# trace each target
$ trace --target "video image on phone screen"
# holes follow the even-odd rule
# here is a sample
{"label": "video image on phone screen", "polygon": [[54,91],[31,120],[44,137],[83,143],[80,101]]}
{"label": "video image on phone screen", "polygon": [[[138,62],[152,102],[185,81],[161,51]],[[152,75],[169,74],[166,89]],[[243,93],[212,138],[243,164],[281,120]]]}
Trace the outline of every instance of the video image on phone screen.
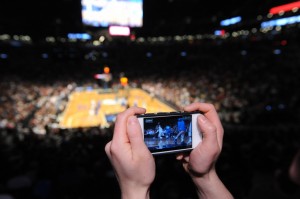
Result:
{"label": "video image on phone screen", "polygon": [[175,115],[177,116],[159,117],[152,117],[144,118],[144,141],[151,152],[170,151],[180,149],[190,149],[192,146],[192,115],[180,115],[182,116]]}

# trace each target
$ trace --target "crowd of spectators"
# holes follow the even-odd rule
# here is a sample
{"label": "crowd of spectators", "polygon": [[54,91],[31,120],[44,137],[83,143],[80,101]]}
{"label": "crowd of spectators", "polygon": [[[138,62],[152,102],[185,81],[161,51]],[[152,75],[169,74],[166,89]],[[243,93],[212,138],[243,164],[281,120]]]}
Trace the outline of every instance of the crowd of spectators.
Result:
{"label": "crowd of spectators", "polygon": [[46,129],[50,127],[54,127],[58,128],[58,115],[61,114],[65,107],[68,99],[68,95],[72,92],[75,87],[75,83],[66,85],[64,82],[58,81],[51,83],[21,80],[19,77],[9,76],[11,77],[2,77],[0,85],[1,92],[0,123],[0,127],[1,129],[5,128],[14,129],[21,133],[28,133],[31,131],[37,134],[45,134]]}
{"label": "crowd of spectators", "polygon": [[[99,198],[116,199],[120,197],[120,190],[112,169],[104,151],[105,144],[110,140],[112,129],[101,129],[95,128],[65,130],[41,136],[33,133],[24,134],[12,129],[1,129],[0,138],[1,163],[0,168],[0,198],[20,199],[27,198],[36,199],[69,198],[82,199]],[[282,126],[273,127],[249,128],[225,127],[225,133],[223,151],[217,164],[217,170],[224,183],[236,198],[252,199],[265,198],[295,199],[299,197],[299,188],[288,179],[287,174],[290,162],[299,146],[299,126]],[[156,178],[152,186],[152,198],[171,199],[179,198],[184,199],[196,198],[196,194],[192,183],[180,165],[175,159],[174,154],[155,157],[157,172]]]}
{"label": "crowd of spectators", "polygon": [[[295,40],[288,40],[290,46],[279,45],[263,40],[264,41],[247,44],[247,47],[240,47],[241,44],[231,43],[222,44],[221,50],[213,48],[207,50],[207,54],[200,54],[196,64],[185,60],[180,63],[186,66],[182,69],[178,67],[175,71],[171,68],[165,73],[158,73],[150,75],[143,75],[135,78],[134,84],[163,99],[174,104],[180,109],[186,105],[196,101],[203,101],[213,103],[216,107],[223,122],[241,124],[250,124],[282,122],[293,123],[299,120],[299,116],[294,113],[299,112],[298,104],[299,102],[299,71],[300,59],[298,59],[300,49]],[[209,63],[203,62],[202,59],[213,60]],[[281,39],[279,42],[285,43],[287,40]],[[219,56],[222,51],[229,51],[222,53],[224,57]]]}
{"label": "crowd of spectators", "polygon": [[[212,103],[216,106],[225,129],[224,148],[217,166],[221,178],[236,198],[247,199],[268,198],[299,199],[299,190],[287,177],[286,173],[290,162],[299,145],[299,95],[300,63],[299,28],[281,34],[235,39],[220,39],[190,43],[146,44],[116,44],[106,47],[109,59],[116,64],[122,63],[125,67],[118,66],[113,76],[118,82],[118,74],[123,71],[128,78],[131,87],[139,87],[180,109],[184,106],[196,101],[203,101]],[[34,199],[60,199],[119,198],[118,184],[104,151],[104,145],[111,138],[113,126],[105,128],[60,129],[58,124],[60,115],[66,106],[69,94],[78,87],[95,86],[95,80],[91,78],[92,71],[81,73],[86,68],[87,62],[77,62],[83,65],[77,72],[73,62],[62,76],[57,76],[58,71],[52,71],[50,63],[42,70],[49,77],[23,74],[19,71],[27,73],[39,71],[42,69],[19,70],[17,74],[15,68],[12,73],[6,68],[1,76],[0,85],[0,198],[17,199],[29,198]],[[174,199],[178,198],[187,199],[196,198],[193,186],[179,164],[172,155],[156,157],[157,177],[152,187],[152,198]],[[82,77],[90,72],[90,76]]]}

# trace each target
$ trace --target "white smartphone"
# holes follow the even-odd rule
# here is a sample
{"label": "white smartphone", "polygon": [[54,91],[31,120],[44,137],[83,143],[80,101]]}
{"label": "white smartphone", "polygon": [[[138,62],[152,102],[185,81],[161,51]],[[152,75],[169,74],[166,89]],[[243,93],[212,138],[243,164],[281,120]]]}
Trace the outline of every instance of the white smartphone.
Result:
{"label": "white smartphone", "polygon": [[153,113],[149,113],[137,115],[137,117],[141,126],[145,144],[146,144],[152,154],[156,154],[177,153],[182,152],[189,151],[196,147],[202,140],[202,136],[197,122],[197,118],[201,112],[198,111],[194,112],[171,112]]}

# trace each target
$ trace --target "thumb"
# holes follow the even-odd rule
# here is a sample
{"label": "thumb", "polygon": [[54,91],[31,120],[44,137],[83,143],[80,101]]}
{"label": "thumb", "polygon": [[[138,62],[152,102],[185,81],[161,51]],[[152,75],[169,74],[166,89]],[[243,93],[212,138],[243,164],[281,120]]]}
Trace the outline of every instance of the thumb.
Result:
{"label": "thumb", "polygon": [[131,145],[132,153],[134,154],[139,153],[143,154],[143,151],[147,148],[144,142],[142,131],[141,127],[136,116],[130,116],[128,119],[127,125],[127,129],[129,141]]}
{"label": "thumb", "polygon": [[210,146],[211,145],[215,145],[213,144],[217,143],[217,137],[216,128],[205,116],[200,114],[198,117],[198,123],[203,136],[203,144],[206,144]]}

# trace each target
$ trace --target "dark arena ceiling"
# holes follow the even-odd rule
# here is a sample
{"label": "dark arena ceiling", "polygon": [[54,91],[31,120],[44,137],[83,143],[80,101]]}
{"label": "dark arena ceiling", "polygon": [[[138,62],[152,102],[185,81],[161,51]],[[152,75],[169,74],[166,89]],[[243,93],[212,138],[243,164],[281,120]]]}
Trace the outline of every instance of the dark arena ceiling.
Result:
{"label": "dark arena ceiling", "polygon": [[[144,0],[143,27],[136,31],[145,36],[150,35],[164,35],[185,34],[209,31],[209,29],[214,27],[221,20],[239,15],[246,19],[255,20],[257,15],[266,15],[271,7],[293,2],[295,0],[281,0],[273,1],[251,0],[203,1],[204,0]],[[38,35],[83,31],[88,27],[84,27],[81,21],[81,0],[48,0],[44,1],[30,0],[23,1],[17,0],[1,0],[0,5],[0,33],[24,34],[23,33]]]}

